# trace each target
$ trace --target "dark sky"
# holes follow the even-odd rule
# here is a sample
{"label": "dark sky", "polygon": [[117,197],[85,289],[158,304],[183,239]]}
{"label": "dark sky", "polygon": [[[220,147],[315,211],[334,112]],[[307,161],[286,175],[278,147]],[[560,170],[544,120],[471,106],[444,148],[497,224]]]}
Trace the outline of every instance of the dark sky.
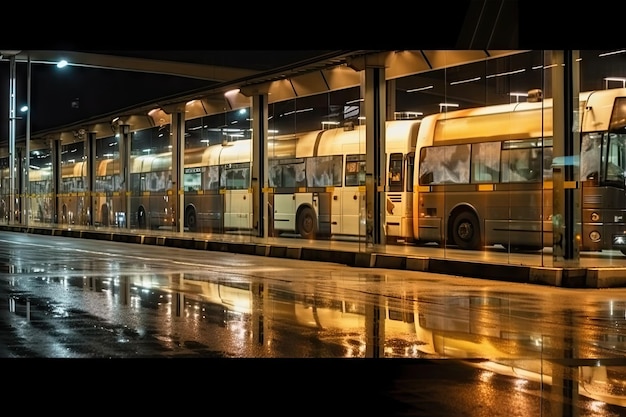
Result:
{"label": "dark sky", "polygon": [[[189,78],[118,70],[109,70],[70,66],[60,69],[53,65],[39,64],[31,64],[31,132],[33,133],[78,122],[126,108],[130,108],[168,96],[172,96],[196,90],[209,89],[213,82]],[[92,51],[82,50],[76,52],[100,53],[113,55],[246,68],[261,71],[265,71],[311,58],[330,51],[326,50],[305,50],[301,51],[283,50],[237,50],[233,51],[215,50],[184,50],[180,51],[164,50],[102,50]],[[0,138],[8,138],[9,90],[9,62],[0,62],[0,80],[8,80],[0,85],[0,119],[5,120],[0,131]],[[18,62],[16,66],[17,92],[16,109],[27,102],[27,79],[26,64]],[[25,134],[25,122],[17,120],[17,136]]]}

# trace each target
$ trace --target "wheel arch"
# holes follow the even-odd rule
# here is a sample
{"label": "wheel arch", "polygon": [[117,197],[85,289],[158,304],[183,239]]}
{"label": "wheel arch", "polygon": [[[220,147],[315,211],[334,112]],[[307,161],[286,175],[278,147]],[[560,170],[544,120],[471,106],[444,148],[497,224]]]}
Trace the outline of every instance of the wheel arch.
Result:
{"label": "wheel arch", "polygon": [[447,242],[454,242],[453,233],[453,229],[454,219],[459,215],[464,212],[470,212],[474,214],[478,220],[480,225],[480,217],[478,209],[473,205],[469,203],[464,202],[456,205],[451,209],[447,217],[446,224],[445,235]]}

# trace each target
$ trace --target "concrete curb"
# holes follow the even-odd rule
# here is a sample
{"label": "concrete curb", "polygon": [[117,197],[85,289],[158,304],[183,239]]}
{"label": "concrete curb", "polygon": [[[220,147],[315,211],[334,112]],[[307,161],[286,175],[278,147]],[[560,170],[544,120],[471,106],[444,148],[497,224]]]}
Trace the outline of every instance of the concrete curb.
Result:
{"label": "concrete curb", "polygon": [[291,247],[280,245],[231,242],[198,239],[192,236],[186,237],[159,236],[107,231],[18,226],[14,225],[0,225],[0,231],[18,232],[45,235],[92,239],[149,245],[154,245],[187,249],[226,252],[250,255],[336,263],[355,267],[392,269],[427,272],[473,278],[569,288],[609,288],[626,286],[626,268],[554,268],[462,261],[367,252],[343,251],[305,247]]}

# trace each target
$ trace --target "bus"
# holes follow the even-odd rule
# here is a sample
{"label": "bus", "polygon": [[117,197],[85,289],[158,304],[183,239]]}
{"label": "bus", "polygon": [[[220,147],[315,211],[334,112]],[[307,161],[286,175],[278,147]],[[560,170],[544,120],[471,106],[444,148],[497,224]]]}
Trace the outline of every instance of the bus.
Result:
{"label": "bus", "polygon": [[[565,161],[561,157],[553,159],[552,99],[542,100],[540,92],[531,92],[527,102],[458,110],[425,116],[422,120],[416,147],[415,190],[413,201],[415,216],[413,226],[416,241],[455,245],[460,248],[476,250],[488,245],[499,244],[510,250],[539,250],[553,245],[553,167],[562,167]],[[577,185],[581,190],[581,219],[580,250],[587,251],[618,249],[626,255],[626,202],[624,173],[626,169],[626,88],[579,93],[580,158],[572,157],[566,162],[579,171]]]}
{"label": "bus", "polygon": [[176,220],[174,192],[172,181],[172,155],[170,151],[166,153],[131,156],[130,163],[130,213],[130,226],[134,228],[146,229],[173,228]]}
{"label": "bus", "polygon": [[[365,214],[365,176],[366,170],[365,125],[355,126],[320,130],[301,134],[297,136],[295,157],[273,158],[269,161],[269,185],[274,190],[270,197],[271,213],[271,223],[276,233],[295,233],[306,239],[313,239],[324,236],[340,238],[351,236],[366,237]],[[386,122],[386,184],[386,216],[385,233],[388,241],[413,241],[413,207],[412,203],[414,158],[420,120],[395,120]]]}
{"label": "bus", "polygon": [[[184,159],[183,191],[184,195],[184,226],[187,230],[195,232],[221,232],[235,230],[252,230],[253,205],[250,175],[251,163],[251,140],[241,140],[222,144],[186,149]],[[130,206],[131,226],[141,228],[174,228],[177,218],[172,180],[172,156],[171,151],[159,154],[131,157],[131,193]]]}
{"label": "bus", "polygon": [[[365,126],[352,129],[341,128],[327,129],[293,135],[271,136],[268,141],[269,222],[272,234],[298,234],[307,240],[322,237],[365,236],[364,208],[365,198]],[[251,181],[252,139],[239,139],[205,146],[185,149],[183,186],[184,198],[184,229],[193,232],[253,232],[253,197]],[[387,181],[386,227],[389,239],[408,241],[412,240],[412,191],[414,152],[419,121],[415,120],[387,121],[386,142],[387,146],[386,163],[389,174]],[[130,207],[131,227],[155,229],[174,227],[177,217],[172,185],[171,151],[157,154],[131,156],[131,199]]]}
{"label": "bus", "polygon": [[[229,141],[204,147],[185,149],[184,185],[184,225],[187,230],[194,232],[251,232],[253,228],[253,198],[251,186],[252,139],[242,139],[234,141]],[[293,139],[279,140],[268,140],[269,158],[284,157],[293,157],[295,153],[295,143]]]}

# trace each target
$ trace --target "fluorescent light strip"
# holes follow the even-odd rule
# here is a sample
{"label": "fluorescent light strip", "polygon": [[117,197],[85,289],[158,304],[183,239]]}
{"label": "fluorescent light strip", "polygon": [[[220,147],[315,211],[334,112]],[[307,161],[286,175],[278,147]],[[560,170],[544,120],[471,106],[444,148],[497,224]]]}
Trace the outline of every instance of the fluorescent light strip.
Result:
{"label": "fluorescent light strip", "polygon": [[624,53],[626,52],[626,50],[622,50],[624,49],[621,50],[610,52],[599,54],[598,57],[604,57],[608,56],[613,55]]}
{"label": "fluorescent light strip", "polygon": [[290,115],[295,113],[299,113],[311,111],[314,109],[312,108],[309,108],[305,109],[293,111],[283,113],[282,116],[285,116]]}
{"label": "fluorescent light strip", "polygon": [[622,77],[607,77],[603,79],[606,81],[613,81],[622,82],[626,82],[626,78]]}
{"label": "fluorescent light strip", "polygon": [[450,82],[450,85],[454,85],[466,83],[477,81],[481,79],[481,77],[476,77],[474,78],[463,80],[458,81]]}
{"label": "fluorescent light strip", "polygon": [[520,69],[518,70],[501,73],[488,75],[487,74],[486,78],[491,78],[509,75],[512,75],[524,72],[527,70],[523,69]]}
{"label": "fluorescent light strip", "polygon": [[418,91],[422,91],[434,88],[434,86],[432,85],[428,86],[419,88],[411,89],[406,90],[407,93],[418,92]]}

